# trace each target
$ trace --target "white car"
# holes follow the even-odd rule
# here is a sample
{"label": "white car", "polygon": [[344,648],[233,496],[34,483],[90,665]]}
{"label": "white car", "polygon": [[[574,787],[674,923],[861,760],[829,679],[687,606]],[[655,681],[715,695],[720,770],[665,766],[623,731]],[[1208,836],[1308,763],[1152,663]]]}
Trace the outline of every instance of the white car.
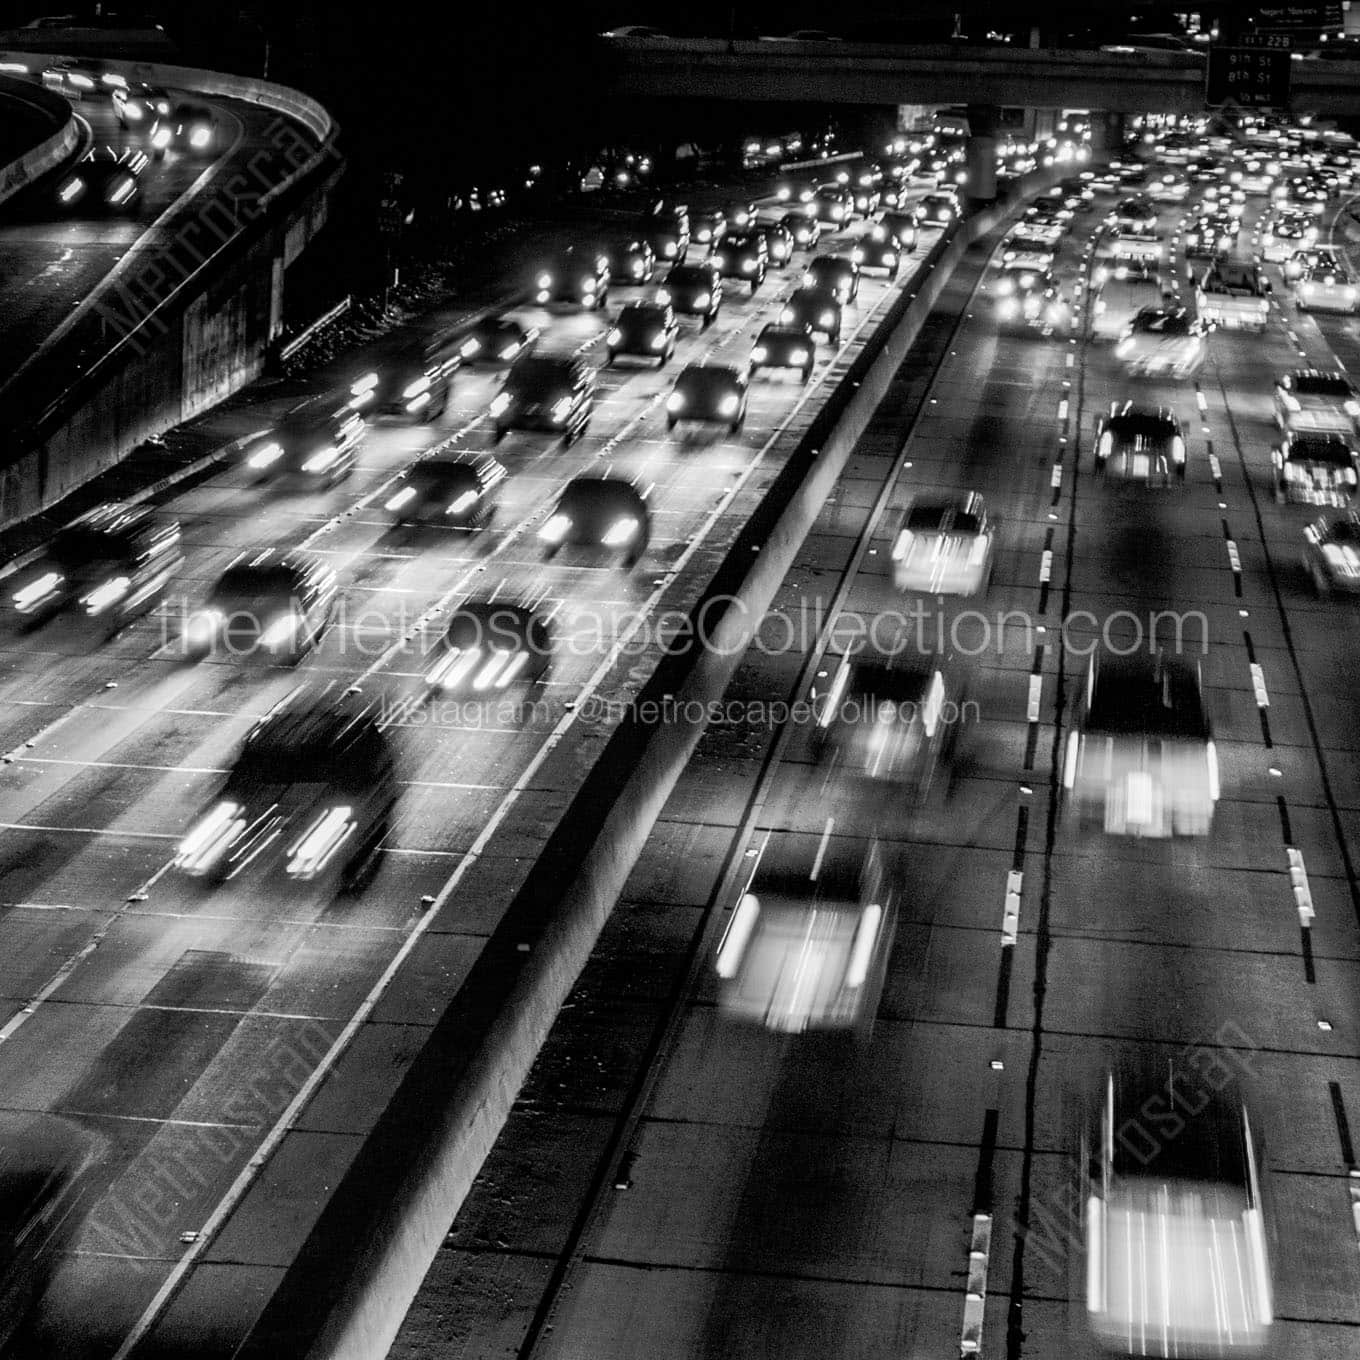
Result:
{"label": "white car", "polygon": [[1349,314],[1360,310],[1360,288],[1347,268],[1324,265],[1317,265],[1305,269],[1295,284],[1295,301],[1300,310],[1315,311],[1332,311]]}
{"label": "white car", "polygon": [[1276,423],[1283,432],[1338,432],[1349,436],[1360,430],[1360,393],[1345,372],[1304,369],[1280,376],[1275,385],[1273,403]]}
{"label": "white car", "polygon": [[1184,378],[1191,377],[1201,368],[1207,355],[1206,327],[1184,307],[1145,307],[1135,317],[1115,347],[1114,354],[1132,373]]}
{"label": "white car", "polygon": [[950,498],[920,497],[907,506],[891,549],[894,579],[898,590],[941,595],[969,596],[986,591],[991,580],[995,553],[995,531],[980,493],[972,492]]}

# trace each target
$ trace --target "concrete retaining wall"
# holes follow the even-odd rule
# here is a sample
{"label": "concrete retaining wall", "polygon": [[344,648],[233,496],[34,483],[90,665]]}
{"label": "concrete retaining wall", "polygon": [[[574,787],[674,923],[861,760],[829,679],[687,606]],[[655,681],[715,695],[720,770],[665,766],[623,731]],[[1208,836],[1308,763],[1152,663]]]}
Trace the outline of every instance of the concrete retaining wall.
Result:
{"label": "concrete retaining wall", "polygon": [[0,167],[0,202],[4,201],[34,180],[62,163],[77,146],[80,136],[79,128],[69,104],[64,98],[28,81],[0,75],[0,87],[7,96],[22,99],[50,117],[53,125],[52,133],[13,162]]}
{"label": "concrete retaining wall", "polygon": [[[646,724],[635,716],[617,727],[515,898],[309,1237],[237,1360],[263,1360],[287,1353],[313,1360],[368,1360],[385,1355],[420,1282],[509,1113],[528,1071],[622,890],[630,872],[703,730],[698,725]],[[822,409],[766,497],[734,544],[690,618],[715,617],[708,602],[735,597],[716,626],[721,647],[664,658],[639,697],[638,707],[669,696],[706,702],[720,697],[823,504],[950,275],[970,244],[1003,221],[1009,209],[997,206],[969,220],[935,249]],[[1023,187],[1031,193],[1053,178],[1043,171]]]}
{"label": "concrete retaining wall", "polygon": [[[235,229],[228,234],[222,219],[228,201],[206,196],[202,212],[134,268],[111,276],[96,290],[92,312],[36,362],[52,371],[60,364],[74,376],[61,387],[49,378],[46,390],[58,393],[42,410],[28,413],[5,434],[9,445],[0,479],[0,527],[40,512],[120,460],[140,442],[202,412],[260,375],[281,319],[283,264],[297,257],[326,221],[330,192],[342,168],[332,144],[339,128],[326,110],[307,95],[272,83],[157,63],[108,61],[101,64],[129,79],[252,102],[280,112],[279,138],[296,137],[298,150],[279,145],[292,168],[288,175],[226,219]],[[4,52],[0,61],[23,61],[34,70],[60,58],[56,54]],[[93,362],[75,358],[94,351]]]}

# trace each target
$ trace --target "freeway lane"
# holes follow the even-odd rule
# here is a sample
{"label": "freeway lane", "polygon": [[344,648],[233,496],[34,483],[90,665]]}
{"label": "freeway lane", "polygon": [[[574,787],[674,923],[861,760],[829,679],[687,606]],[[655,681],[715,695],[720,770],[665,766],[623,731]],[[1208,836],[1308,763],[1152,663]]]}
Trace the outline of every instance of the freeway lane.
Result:
{"label": "freeway lane", "polygon": [[[533,434],[513,434],[493,450],[511,472],[497,519],[487,535],[417,546],[393,537],[377,509],[385,483],[419,451],[456,434],[459,449],[493,451],[483,413],[497,381],[482,370],[460,373],[440,429],[375,425],[365,437],[354,482],[329,494],[289,496],[253,488],[235,466],[167,502],[184,526],[188,562],[182,591],[192,607],[233,553],[248,545],[306,540],[333,559],[343,584],[345,617],[301,670],[248,671],[217,660],[187,668],[163,644],[176,636],[177,601],[96,651],[58,626],[5,641],[0,664],[0,748],[9,753],[0,800],[4,1024],[0,1080],[14,1109],[63,1109],[109,1141],[108,1189],[60,1272],[27,1344],[34,1354],[113,1355],[186,1252],[204,1254],[157,1336],[189,1337],[204,1354],[229,1353],[276,1279],[417,1046],[420,1032],[441,1010],[612,724],[610,713],[587,709],[562,741],[567,707],[592,689],[616,704],[636,692],[650,666],[638,657],[604,665],[644,610],[687,608],[792,445],[765,450],[804,389],[790,380],[756,380],[743,436],[730,440],[683,428],[668,438],[660,402],[679,363],[703,355],[743,359],[758,327],[802,279],[795,268],[773,273],[758,296],[732,293],[710,332],[687,323],[676,361],[665,371],[607,369],[590,434],[566,451]],[[539,712],[524,726],[406,725],[400,732],[407,791],[376,882],[358,898],[332,899],[306,889],[286,895],[235,884],[209,895],[165,872],[174,845],[253,718],[299,681],[358,683],[395,699],[415,689],[420,638],[399,645],[421,615],[502,580],[511,594],[535,586],[558,606],[559,654]],[[582,470],[610,466],[655,482],[653,546],[633,574],[565,553],[544,566],[533,534],[563,482]],[[194,1238],[332,1044],[365,1005],[375,1021],[265,1172],[261,1206],[233,1218],[213,1241]],[[606,327],[600,316],[529,311],[552,349],[594,348]],[[868,326],[893,290],[866,278],[851,324]],[[476,852],[479,861],[445,909],[426,908]],[[406,983],[382,995],[376,988],[408,951]],[[818,378],[842,360],[820,346]],[[803,429],[817,400],[814,392],[793,420]],[[826,248],[849,249],[848,232]]]}
{"label": "freeway lane", "polygon": [[[1077,1148],[1090,1096],[1110,1062],[1161,1064],[1196,1045],[1227,1067],[1264,1137],[1277,1319],[1270,1354],[1283,1360],[1350,1355],[1359,1319],[1349,1176],[1360,1093],[1360,933],[1353,854],[1360,813],[1352,609],[1312,597],[1298,562],[1308,510],[1274,505],[1269,483],[1270,385],[1277,372],[1342,353],[1354,323],[1296,317],[1280,280],[1266,335],[1216,334],[1198,384],[1130,379],[1106,347],[1000,335],[963,270],[904,369],[775,605],[786,612],[901,609],[886,570],[896,510],[922,488],[979,489],[1003,518],[1004,548],[991,591],[954,651],[982,717],[962,730],[949,789],[917,816],[813,760],[806,732],[736,717],[707,733],[391,1352],[402,1359],[453,1348],[466,1355],[721,1357],[751,1354],[926,1358],[959,1353],[974,1211],[992,1213],[982,1353],[1047,1360],[1097,1355],[1086,1321]],[[741,861],[766,831],[816,844],[831,817],[835,841],[863,850],[871,833],[885,838],[903,897],[876,1025],[863,1043],[777,1036],[736,1025],[718,1010],[712,963]],[[1158,609],[1181,613],[1191,654],[1207,626],[1203,671],[1225,785],[1209,839],[1146,843],[1077,829],[1055,804],[1060,751],[1099,628],[1121,644]],[[1129,395],[1174,405],[1191,438],[1188,483],[1161,496],[1096,481],[1090,455],[1092,414]],[[803,645],[746,658],[730,699],[798,699],[826,659]],[[1008,872],[1021,870],[1019,940],[1009,960],[1000,938]],[[1317,918],[1301,933],[1286,848],[1300,851]],[[1059,267],[1068,284],[1080,276],[1091,219],[1080,219]],[[896,469],[888,513],[875,524],[870,507]]]}

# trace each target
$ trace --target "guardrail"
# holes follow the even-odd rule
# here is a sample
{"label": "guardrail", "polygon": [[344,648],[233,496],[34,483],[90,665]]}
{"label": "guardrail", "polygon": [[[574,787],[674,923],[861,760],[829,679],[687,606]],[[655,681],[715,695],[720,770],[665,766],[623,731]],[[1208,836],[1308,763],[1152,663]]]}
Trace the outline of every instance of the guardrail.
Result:
{"label": "guardrail", "polygon": [[0,81],[6,94],[18,99],[25,99],[51,116],[58,125],[57,131],[12,162],[0,168],[0,202],[4,201],[50,170],[61,164],[76,146],[80,139],[79,127],[66,100],[48,90],[27,81],[0,76]]}

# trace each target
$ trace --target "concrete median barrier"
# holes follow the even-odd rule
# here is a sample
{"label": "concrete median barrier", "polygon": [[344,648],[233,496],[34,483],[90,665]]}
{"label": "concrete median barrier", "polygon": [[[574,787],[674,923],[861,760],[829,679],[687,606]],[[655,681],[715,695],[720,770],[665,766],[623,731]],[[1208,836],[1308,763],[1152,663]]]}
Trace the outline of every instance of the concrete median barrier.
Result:
{"label": "concrete median barrier", "polygon": [[29,104],[53,125],[49,135],[0,168],[0,203],[6,200],[35,180],[58,166],[75,150],[80,138],[79,126],[66,99],[28,81],[0,75],[0,95]]}
{"label": "concrete median barrier", "polygon": [[[315,1360],[371,1360],[386,1353],[412,1298],[502,1126],[550,1028],[586,961],[655,823],[703,731],[702,724],[645,720],[647,715],[720,698],[824,502],[958,263],[973,243],[1003,223],[1015,207],[997,206],[967,220],[931,251],[814,419],[766,496],[734,542],[689,618],[703,619],[714,645],[664,657],[622,723],[613,730],[514,898],[319,1218],[237,1357],[257,1360],[288,1354]],[[1042,171],[1021,182],[1022,197],[1053,181]]]}

